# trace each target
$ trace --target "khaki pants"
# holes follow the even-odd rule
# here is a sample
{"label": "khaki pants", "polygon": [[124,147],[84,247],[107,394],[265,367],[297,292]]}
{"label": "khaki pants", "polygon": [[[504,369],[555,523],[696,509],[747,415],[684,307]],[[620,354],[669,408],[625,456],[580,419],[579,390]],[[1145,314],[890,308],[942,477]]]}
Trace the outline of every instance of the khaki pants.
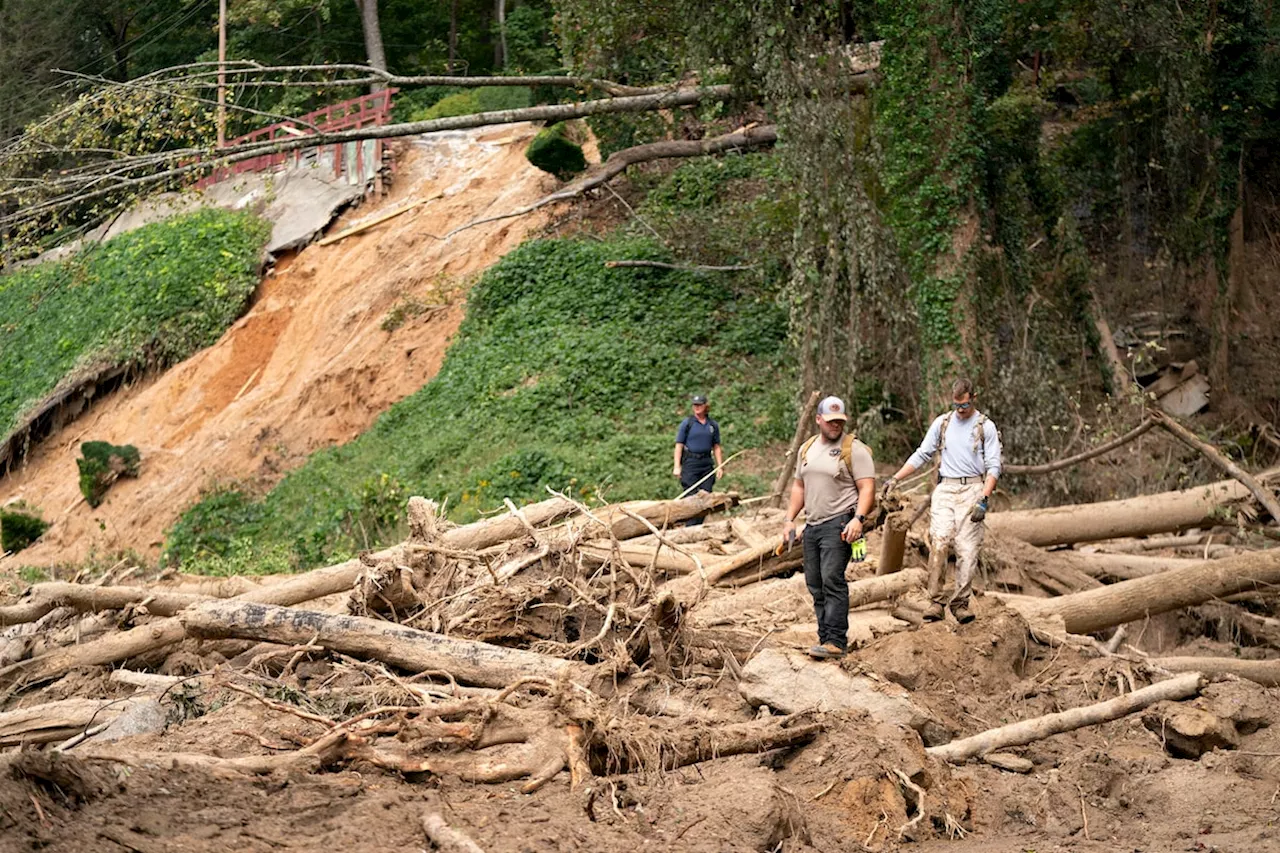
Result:
{"label": "khaki pants", "polygon": [[[985,524],[972,521],[968,516],[975,504],[981,500],[984,486],[980,481],[971,484],[939,483],[932,493],[931,504],[929,580],[928,593],[933,603],[946,606],[949,599],[953,607],[967,606],[972,590],[972,582],[976,570],[979,551],[985,533]],[[943,592],[948,553],[953,543],[957,560],[954,597]]]}

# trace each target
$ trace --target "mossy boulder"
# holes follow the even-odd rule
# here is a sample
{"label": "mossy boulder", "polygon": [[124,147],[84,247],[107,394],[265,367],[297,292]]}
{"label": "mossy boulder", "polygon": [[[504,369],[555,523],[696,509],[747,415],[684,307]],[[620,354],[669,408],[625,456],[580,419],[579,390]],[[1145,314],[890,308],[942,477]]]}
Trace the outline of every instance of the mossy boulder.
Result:
{"label": "mossy boulder", "polygon": [[537,134],[526,150],[526,157],[530,163],[562,180],[566,180],[586,169],[587,164],[581,146],[569,139],[566,123],[561,122],[544,129]]}
{"label": "mossy boulder", "polygon": [[41,536],[51,526],[41,518],[39,512],[20,503],[0,508],[0,552],[16,553],[29,545]]}
{"label": "mossy boulder", "polygon": [[139,472],[140,454],[134,445],[117,446],[103,441],[84,442],[81,447],[82,457],[76,461],[80,472],[79,480],[80,490],[91,507],[99,506],[111,485],[121,476],[136,477]]}

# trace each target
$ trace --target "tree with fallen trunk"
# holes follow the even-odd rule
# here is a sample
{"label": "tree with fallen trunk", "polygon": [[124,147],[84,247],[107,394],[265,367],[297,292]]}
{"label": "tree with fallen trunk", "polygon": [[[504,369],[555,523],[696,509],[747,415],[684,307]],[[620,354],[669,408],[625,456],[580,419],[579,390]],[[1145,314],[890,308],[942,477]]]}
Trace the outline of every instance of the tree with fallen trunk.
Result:
{"label": "tree with fallen trunk", "polygon": [[1028,744],[1054,735],[1115,720],[1133,713],[1159,701],[1185,699],[1197,694],[1206,682],[1198,672],[1191,672],[1101,703],[1021,721],[926,749],[928,755],[952,763],[960,763],[1003,748]]}

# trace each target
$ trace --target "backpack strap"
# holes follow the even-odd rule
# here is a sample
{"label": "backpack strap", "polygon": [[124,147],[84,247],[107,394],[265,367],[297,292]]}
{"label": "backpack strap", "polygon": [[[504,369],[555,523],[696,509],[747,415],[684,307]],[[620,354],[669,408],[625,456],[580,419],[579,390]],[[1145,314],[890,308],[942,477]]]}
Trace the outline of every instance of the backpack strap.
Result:
{"label": "backpack strap", "polygon": [[[849,472],[851,477],[853,477],[852,454],[853,444],[856,440],[856,435],[847,432],[843,437],[841,445],[840,458]],[[809,450],[819,437],[815,435],[809,438],[800,448],[797,461],[802,460],[806,457]]]}
{"label": "backpack strap", "polygon": [[818,437],[815,435],[806,440],[802,445],[799,451],[797,462],[798,462],[806,458],[808,452]]}

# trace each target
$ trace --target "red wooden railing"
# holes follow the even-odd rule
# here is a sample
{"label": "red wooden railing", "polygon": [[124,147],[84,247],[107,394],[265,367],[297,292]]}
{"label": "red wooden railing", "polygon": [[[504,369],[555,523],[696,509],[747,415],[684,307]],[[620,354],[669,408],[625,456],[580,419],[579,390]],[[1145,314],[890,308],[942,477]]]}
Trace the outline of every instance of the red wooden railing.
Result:
{"label": "red wooden railing", "polygon": [[[382,125],[389,122],[393,96],[399,89],[389,88],[382,91],[343,101],[306,114],[296,119],[272,124],[228,142],[229,146],[314,135],[318,131],[324,133]],[[382,159],[383,139],[373,141],[371,156],[366,154],[366,145],[359,143],[336,143],[279,153],[270,153],[244,160],[217,169],[197,184],[202,188],[242,173],[272,171],[291,163],[297,165],[313,158],[320,164],[331,156],[334,178],[341,178],[346,173],[364,177],[367,166],[376,171]],[[354,155],[354,164],[346,164],[348,151]]]}

